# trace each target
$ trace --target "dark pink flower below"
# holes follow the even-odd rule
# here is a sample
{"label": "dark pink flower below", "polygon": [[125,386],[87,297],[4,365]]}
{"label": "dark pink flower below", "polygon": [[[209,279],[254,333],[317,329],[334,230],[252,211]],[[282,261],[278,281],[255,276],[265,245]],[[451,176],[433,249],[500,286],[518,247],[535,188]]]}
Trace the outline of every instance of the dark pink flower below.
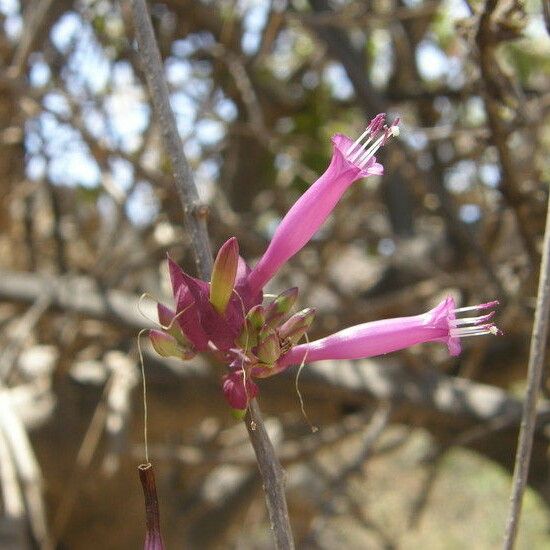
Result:
{"label": "dark pink flower below", "polygon": [[222,384],[222,390],[225,397],[228,402],[233,409],[242,410],[247,409],[249,401],[257,396],[259,391],[258,387],[245,372],[242,368],[229,373],[223,377]]}

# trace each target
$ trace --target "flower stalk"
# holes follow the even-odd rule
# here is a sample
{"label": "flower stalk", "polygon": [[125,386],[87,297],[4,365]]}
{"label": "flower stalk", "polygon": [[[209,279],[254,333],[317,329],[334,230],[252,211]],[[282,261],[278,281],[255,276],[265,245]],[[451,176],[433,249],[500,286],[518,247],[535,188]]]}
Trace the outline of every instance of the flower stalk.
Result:
{"label": "flower stalk", "polygon": [[142,486],[145,504],[146,531],[144,547],[144,550],[165,550],[160,528],[160,517],[156,485],[153,467],[150,463],[139,465],[138,470],[140,481]]}

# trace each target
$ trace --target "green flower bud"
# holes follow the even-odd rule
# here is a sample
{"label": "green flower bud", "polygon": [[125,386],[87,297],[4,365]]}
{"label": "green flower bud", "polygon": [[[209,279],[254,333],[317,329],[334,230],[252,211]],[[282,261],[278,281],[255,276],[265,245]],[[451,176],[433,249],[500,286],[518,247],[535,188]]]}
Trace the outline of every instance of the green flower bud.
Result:
{"label": "green flower bud", "polygon": [[232,237],[220,248],[213,267],[210,288],[210,301],[213,306],[220,315],[224,314],[234,289],[239,256],[239,250],[236,238]]}
{"label": "green flower bud", "polygon": [[241,333],[237,340],[237,344],[246,351],[248,351],[252,348],[258,345],[259,339],[259,334],[265,323],[265,311],[263,305],[257,305],[250,309],[245,319]]}
{"label": "green flower bud", "polygon": [[153,329],[149,331],[149,338],[153,347],[158,354],[163,357],[175,357],[183,360],[190,359],[195,356],[194,350],[190,347],[184,347],[172,336],[163,331]]}
{"label": "green flower bud", "polygon": [[279,329],[279,337],[286,345],[290,344],[292,346],[298,342],[309,329],[314,319],[316,311],[312,308],[307,308],[300,311],[287,320]]}
{"label": "green flower bud", "polygon": [[272,303],[266,307],[266,324],[274,328],[280,321],[291,309],[297,300],[298,294],[298,288],[294,287],[284,291],[275,298]]}
{"label": "green flower bud", "polygon": [[279,339],[276,333],[273,332],[268,336],[257,346],[255,353],[259,360],[263,363],[270,365],[274,364],[281,355],[281,350],[280,346]]}

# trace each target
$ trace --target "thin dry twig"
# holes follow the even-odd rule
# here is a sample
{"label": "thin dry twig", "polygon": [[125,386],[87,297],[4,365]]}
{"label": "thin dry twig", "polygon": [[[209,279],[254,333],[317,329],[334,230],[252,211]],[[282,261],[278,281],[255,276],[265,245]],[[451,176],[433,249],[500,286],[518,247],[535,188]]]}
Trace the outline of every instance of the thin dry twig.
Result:
{"label": "thin dry twig", "polygon": [[[150,17],[145,0],[132,0],[130,3],[134,21],[136,37],[150,93],[161,123],[166,146],[172,161],[176,184],[184,212],[185,220],[191,235],[197,268],[201,277],[206,281],[210,278],[212,267],[212,256],[209,246],[204,207],[199,204],[198,193],[188,164],[184,154],[174,115],[170,103],[168,87],[164,77],[163,66]],[[255,450],[259,468],[263,479],[270,518],[277,548],[289,549],[294,547],[286,501],[282,468],[277,458],[272,444],[265,429],[257,403],[253,399],[246,418],[250,439]]]}
{"label": "thin dry twig", "polygon": [[175,117],[170,105],[169,90],[164,76],[163,67],[151,20],[145,0],[132,0],[130,3],[134,21],[136,38],[142,63],[142,69],[145,75],[155,110],[159,118],[167,151],[171,160],[174,174],[174,180],[184,212],[184,220],[191,237],[198,273],[205,281],[209,278],[213,263],[206,226],[206,207],[200,203],[197,190],[191,170],[183,150],[183,145],[178,131]]}
{"label": "thin dry twig", "polygon": [[17,477],[17,472],[13,458],[9,451],[7,441],[1,429],[0,431],[0,478],[1,482],[0,487],[2,495],[3,511],[6,517],[12,519],[21,519],[24,515],[24,505],[23,498]]}
{"label": "thin dry twig", "polygon": [[531,339],[527,381],[528,382],[524,405],[516,456],[509,511],[503,548],[507,550],[511,550],[514,545],[521,511],[522,499],[527,480],[537,416],[537,400],[539,395],[543,371],[550,310],[550,196],[549,196],[542,258],[541,262],[537,300],[533,330]]}
{"label": "thin dry twig", "polygon": [[257,457],[259,469],[263,480],[267,506],[277,549],[294,549],[294,544],[290,524],[284,488],[284,472],[277,458],[261,417],[261,413],[256,400],[252,400],[248,409],[245,420],[248,432]]}
{"label": "thin dry twig", "polygon": [[53,4],[53,0],[37,0],[28,6],[25,15],[25,23],[24,27],[25,31],[19,43],[13,58],[12,64],[8,71],[8,75],[12,78],[19,78],[25,67],[37,37],[43,28],[44,22]]}
{"label": "thin dry twig", "polygon": [[46,294],[41,294],[36,300],[32,306],[27,310],[27,312],[18,319],[10,340],[0,355],[0,379],[6,380],[26,340],[42,316],[48,308],[51,302],[50,297]]}
{"label": "thin dry twig", "polygon": [[[321,502],[322,516],[315,523],[306,540],[307,542],[314,543],[325,520],[334,513],[334,496],[345,494],[350,479],[355,475],[361,472],[364,465],[373,453],[373,448],[390,421],[393,408],[391,401],[382,401],[372,415],[363,435],[361,444],[357,452],[348,463],[344,462],[337,474],[333,475],[319,461],[315,461],[315,468],[328,482],[327,490]],[[383,538],[388,548],[390,542],[383,530],[371,521],[365,521],[364,512],[359,512],[363,522],[376,531],[379,536]],[[349,499],[352,509],[358,510],[353,498],[348,494]]]}

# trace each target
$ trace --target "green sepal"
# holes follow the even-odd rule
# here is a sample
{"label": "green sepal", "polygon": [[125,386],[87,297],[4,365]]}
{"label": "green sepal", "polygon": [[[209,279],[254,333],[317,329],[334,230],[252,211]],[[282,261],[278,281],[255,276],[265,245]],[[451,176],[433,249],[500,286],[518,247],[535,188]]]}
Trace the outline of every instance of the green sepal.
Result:
{"label": "green sepal", "polygon": [[237,345],[247,352],[258,344],[258,332],[249,319],[245,319],[241,332],[236,341]]}
{"label": "green sepal", "polygon": [[246,414],[247,409],[231,409],[231,413],[233,417],[237,420],[243,420]]}
{"label": "green sepal", "polygon": [[250,309],[245,318],[250,321],[251,325],[257,333],[261,330],[265,323],[265,308],[261,305],[257,305]]}

